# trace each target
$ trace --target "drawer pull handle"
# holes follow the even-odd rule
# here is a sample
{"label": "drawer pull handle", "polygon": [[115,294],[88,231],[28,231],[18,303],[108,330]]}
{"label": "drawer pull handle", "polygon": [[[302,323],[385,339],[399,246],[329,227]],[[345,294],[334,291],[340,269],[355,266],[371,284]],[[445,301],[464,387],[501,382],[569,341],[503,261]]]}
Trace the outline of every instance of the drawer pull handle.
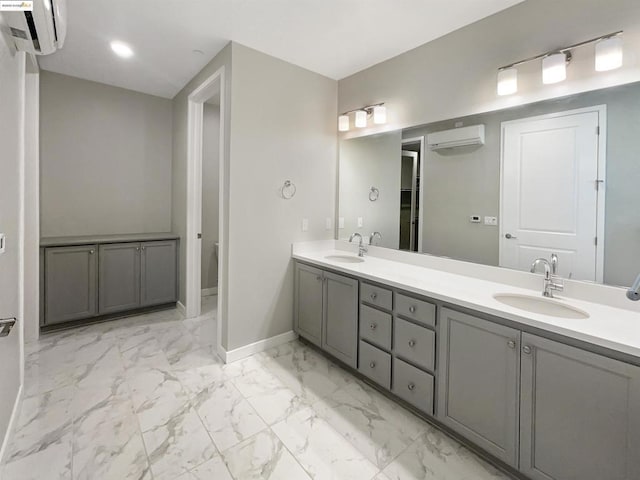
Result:
{"label": "drawer pull handle", "polygon": [[377,327],[377,324],[373,323],[371,325],[370,323],[370,328],[373,332]]}
{"label": "drawer pull handle", "polygon": [[376,364],[373,360],[369,365],[371,369],[375,368]]}
{"label": "drawer pull handle", "polygon": [[412,339],[408,343],[409,346],[413,348],[416,344],[416,341]]}
{"label": "drawer pull handle", "polygon": [[322,279],[322,277],[321,276],[317,276],[316,279],[317,281],[321,281]]}
{"label": "drawer pull handle", "polygon": [[373,301],[374,300],[377,298],[377,294],[374,292],[375,293],[371,293],[370,297]]}
{"label": "drawer pull handle", "polygon": [[409,383],[408,385],[408,389],[411,391],[413,391],[415,388],[415,384],[413,383]]}
{"label": "drawer pull handle", "polygon": [[414,313],[416,312],[416,308],[415,306],[411,306],[409,309],[410,313]]}
{"label": "drawer pull handle", "polygon": [[524,346],[522,350],[523,350],[524,353],[528,355],[531,354],[532,350],[530,346]]}
{"label": "drawer pull handle", "polygon": [[511,349],[515,349],[516,345],[516,342],[514,340],[510,340],[508,343],[508,347]]}

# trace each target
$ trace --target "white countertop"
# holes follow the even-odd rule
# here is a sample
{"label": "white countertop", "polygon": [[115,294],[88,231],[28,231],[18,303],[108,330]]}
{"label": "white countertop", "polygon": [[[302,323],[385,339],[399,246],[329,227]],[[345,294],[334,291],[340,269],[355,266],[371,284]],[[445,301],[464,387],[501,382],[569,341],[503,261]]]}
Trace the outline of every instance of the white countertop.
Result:
{"label": "white countertop", "polygon": [[502,304],[492,297],[497,293],[508,293],[541,296],[543,281],[540,276],[540,290],[532,290],[510,285],[391,260],[368,255],[362,263],[344,263],[324,258],[330,255],[355,255],[349,252],[333,248],[327,249],[294,249],[293,258],[302,261],[401,289],[413,293],[499,317],[543,330],[586,342],[640,358],[640,313],[633,311],[578,299],[563,297],[561,293],[555,295],[556,299],[589,313],[590,317],[586,319],[567,319],[532,313]]}

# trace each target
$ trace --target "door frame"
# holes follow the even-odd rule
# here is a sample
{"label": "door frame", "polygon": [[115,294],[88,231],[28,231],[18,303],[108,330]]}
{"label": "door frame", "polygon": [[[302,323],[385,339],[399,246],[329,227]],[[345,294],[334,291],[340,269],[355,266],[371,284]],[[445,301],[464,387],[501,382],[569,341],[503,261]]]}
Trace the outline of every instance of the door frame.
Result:
{"label": "door frame", "polygon": [[550,119],[587,113],[597,113],[599,128],[598,141],[597,164],[598,178],[595,186],[597,193],[596,222],[596,234],[597,240],[596,249],[595,276],[596,282],[604,283],[604,260],[605,226],[606,178],[607,109],[607,105],[603,104],[593,106],[551,113],[501,122],[500,139],[500,196],[499,213],[500,217],[499,228],[499,266],[503,265],[503,240],[505,232],[503,227],[504,183],[504,149],[505,127],[513,124]]}
{"label": "door frame", "polygon": [[403,139],[401,139],[401,144],[402,148],[406,144],[420,143],[420,150],[418,158],[420,165],[420,182],[418,194],[419,201],[418,202],[419,206],[418,227],[418,240],[417,253],[423,253],[423,224],[424,202],[424,170],[425,148],[425,136],[419,136]]}
{"label": "door frame", "polygon": [[226,239],[228,232],[228,190],[225,188],[229,174],[225,156],[226,143],[225,130],[226,106],[225,69],[223,65],[191,92],[188,97],[187,154],[187,185],[186,252],[185,317],[190,318],[198,317],[201,312],[201,239],[197,235],[201,234],[202,218],[202,182],[204,103],[215,94],[220,93],[219,163],[219,210],[218,291],[216,348],[218,354],[225,361],[225,351],[222,345],[222,322],[226,320],[226,311],[228,295],[227,280],[228,247]]}

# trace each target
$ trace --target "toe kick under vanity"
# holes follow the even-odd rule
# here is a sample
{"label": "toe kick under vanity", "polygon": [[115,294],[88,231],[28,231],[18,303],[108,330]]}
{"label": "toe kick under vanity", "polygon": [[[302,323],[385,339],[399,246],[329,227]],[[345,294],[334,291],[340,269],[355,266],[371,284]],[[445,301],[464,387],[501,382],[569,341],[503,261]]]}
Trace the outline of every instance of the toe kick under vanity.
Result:
{"label": "toe kick under vanity", "polygon": [[[504,284],[370,256],[356,263],[354,253],[332,250],[318,250],[294,247],[295,271],[294,329],[302,337],[357,372],[380,389],[452,433],[512,475],[533,480],[640,480],[640,313],[606,305],[570,300],[590,314],[588,319],[566,319],[526,313],[498,303],[493,296],[498,292],[541,294]],[[596,336],[598,322],[602,322],[603,330],[619,329],[610,336]]]}
{"label": "toe kick under vanity", "polygon": [[159,308],[163,306],[175,306],[177,300],[178,284],[178,236],[168,233],[43,238],[40,244],[40,268],[41,274],[40,303],[40,326],[45,329],[136,313],[151,308]]}

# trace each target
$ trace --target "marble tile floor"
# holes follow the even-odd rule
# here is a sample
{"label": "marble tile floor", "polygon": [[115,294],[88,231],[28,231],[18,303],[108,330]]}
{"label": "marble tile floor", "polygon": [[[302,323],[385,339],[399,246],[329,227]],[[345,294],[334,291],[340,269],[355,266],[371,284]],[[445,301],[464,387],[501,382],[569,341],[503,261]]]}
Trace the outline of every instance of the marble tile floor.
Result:
{"label": "marble tile floor", "polygon": [[215,296],[203,300],[203,316],[186,321],[173,309],[47,335],[38,342],[27,346],[25,392],[20,416],[0,474],[3,480],[232,480],[268,479],[441,480],[494,480],[507,478],[455,441],[374,390],[300,341],[295,341],[232,364],[223,365],[214,352]]}

